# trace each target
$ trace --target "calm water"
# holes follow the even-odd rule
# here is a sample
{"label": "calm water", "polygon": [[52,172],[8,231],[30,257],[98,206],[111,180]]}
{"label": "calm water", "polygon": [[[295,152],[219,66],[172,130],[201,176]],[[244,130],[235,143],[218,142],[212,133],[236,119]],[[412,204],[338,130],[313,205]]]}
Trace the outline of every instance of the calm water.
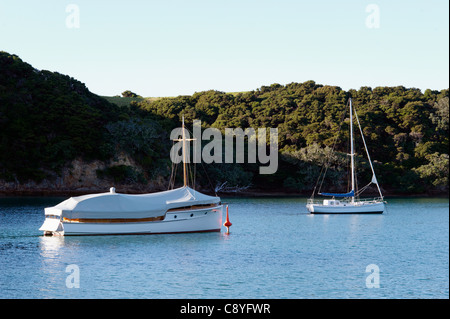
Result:
{"label": "calm water", "polygon": [[[306,214],[306,198],[288,199],[226,199],[230,206],[231,234],[219,233],[125,236],[66,237],[61,238],[43,237],[38,230],[43,221],[43,208],[60,202],[64,198],[0,198],[0,298],[226,298],[449,298],[449,199],[389,199],[388,212],[382,215],[327,216]],[[367,288],[366,277],[377,275],[366,271],[366,267],[374,263],[379,269],[379,288]],[[77,265],[79,272],[79,288],[69,288],[73,275],[71,265]]]}

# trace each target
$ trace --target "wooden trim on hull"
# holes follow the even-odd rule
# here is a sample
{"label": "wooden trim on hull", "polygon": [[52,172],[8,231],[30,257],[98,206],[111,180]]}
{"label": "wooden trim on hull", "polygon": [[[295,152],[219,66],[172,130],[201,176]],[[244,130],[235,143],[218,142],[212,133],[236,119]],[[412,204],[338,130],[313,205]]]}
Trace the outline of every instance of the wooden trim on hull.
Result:
{"label": "wooden trim on hull", "polygon": [[64,217],[63,216],[62,222],[65,223],[131,223],[142,222],[155,221],[159,221],[163,220],[165,216],[164,215],[162,216],[152,217],[146,218],[124,219],[126,218],[106,219],[97,219],[85,218],[71,219]]}
{"label": "wooden trim on hull", "polygon": [[102,236],[133,235],[149,235],[170,234],[174,234],[195,233],[200,233],[215,232],[219,232],[221,231],[220,227],[219,229],[202,230],[194,231],[189,231],[169,232],[146,232],[126,233],[106,233],[102,234],[98,233],[82,233],[76,234],[77,233],[68,234],[63,235],[65,236]]}

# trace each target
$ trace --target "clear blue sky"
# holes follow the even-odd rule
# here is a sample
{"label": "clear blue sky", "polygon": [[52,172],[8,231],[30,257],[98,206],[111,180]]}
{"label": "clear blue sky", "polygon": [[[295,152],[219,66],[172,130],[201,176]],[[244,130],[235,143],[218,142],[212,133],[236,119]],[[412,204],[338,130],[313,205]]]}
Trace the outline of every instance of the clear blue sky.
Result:
{"label": "clear blue sky", "polygon": [[[212,89],[229,92],[251,90],[274,83],[284,84],[312,80],[325,85],[337,85],[346,90],[363,86],[402,86],[440,90],[449,87],[449,2],[445,0],[388,1],[368,0],[269,1],[263,0],[162,0],[156,1],[50,0],[46,1],[0,0],[0,49],[19,56],[34,67],[67,74],[85,83],[92,92],[102,95],[116,95],[128,89],[144,96],[174,96]],[[79,28],[68,28],[65,21],[72,12],[66,13],[66,6],[73,3],[79,7]],[[379,10],[379,28],[369,28],[365,21],[375,11],[365,12],[369,4],[375,4]]]}

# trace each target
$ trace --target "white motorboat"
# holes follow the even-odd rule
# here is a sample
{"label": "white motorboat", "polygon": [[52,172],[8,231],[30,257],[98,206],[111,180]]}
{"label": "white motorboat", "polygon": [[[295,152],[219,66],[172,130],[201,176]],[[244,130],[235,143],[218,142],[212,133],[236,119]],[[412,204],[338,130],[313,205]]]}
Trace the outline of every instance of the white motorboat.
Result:
{"label": "white motorboat", "polygon": [[[149,234],[172,233],[201,232],[221,232],[223,206],[219,197],[205,195],[191,188],[187,184],[186,161],[183,161],[184,186],[179,188],[156,193],[133,195],[116,193],[113,187],[106,193],[84,195],[70,198],[53,207],[45,208],[45,220],[40,229],[46,235],[99,235],[122,234]],[[184,120],[183,118],[183,154],[185,149]]]}
{"label": "white motorboat", "polygon": [[[379,185],[375,173],[370,157],[357,114],[352,105],[352,100],[349,98],[350,120],[350,155],[349,153],[351,164],[351,191],[346,193],[330,193],[318,192],[318,195],[329,197],[326,199],[314,199],[315,189],[314,190],[311,198],[308,199],[306,207],[311,214],[382,214],[385,209],[385,202]],[[354,112],[359,128],[367,157],[372,173],[372,177],[371,182],[358,191],[355,191],[356,185],[355,169],[354,156],[355,158],[353,135],[353,112]],[[378,198],[361,199],[359,195],[372,184],[375,184],[379,194]]]}

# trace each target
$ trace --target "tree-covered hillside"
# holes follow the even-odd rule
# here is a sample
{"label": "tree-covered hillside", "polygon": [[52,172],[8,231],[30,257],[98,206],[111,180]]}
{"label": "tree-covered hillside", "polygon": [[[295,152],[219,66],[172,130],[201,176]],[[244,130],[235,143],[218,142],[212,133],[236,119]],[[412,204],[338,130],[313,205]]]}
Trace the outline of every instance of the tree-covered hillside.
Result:
{"label": "tree-covered hillside", "polygon": [[68,161],[77,156],[81,156],[90,159],[98,158],[104,159],[112,155],[111,150],[102,147],[105,133],[105,125],[109,122],[118,120],[120,113],[117,106],[108,102],[92,93],[80,82],[68,76],[43,70],[37,70],[14,55],[0,52],[0,125],[1,129],[0,144],[0,178],[7,180],[14,180],[25,181],[29,179],[38,180],[48,177],[48,173],[56,172]]}
{"label": "tree-covered hillside", "polygon": [[[185,116],[187,127],[192,130],[192,120],[201,120],[203,128],[214,127],[222,131],[226,128],[279,128],[279,164],[277,172],[271,175],[258,174],[259,164],[198,164],[196,183],[206,188],[227,182],[229,186],[250,186],[255,189],[270,191],[310,192],[314,186],[325,158],[333,147],[337,152],[331,159],[326,180],[332,188],[345,185],[347,177],[345,173],[349,120],[345,105],[351,96],[356,108],[380,183],[387,193],[448,192],[448,157],[449,89],[440,91],[426,90],[423,94],[419,89],[399,87],[363,87],[358,90],[345,91],[338,87],[321,85],[311,81],[284,85],[274,84],[252,91],[234,94],[215,91],[198,92],[190,96],[153,99],[130,99],[131,103],[112,103],[90,92],[84,84],[66,75],[35,69],[15,55],[0,51],[0,180],[19,185],[28,181],[54,180],[75,158],[80,158],[87,163],[94,160],[107,162],[121,154],[126,154],[134,161],[135,165],[111,165],[97,172],[97,179],[108,179],[117,184],[138,184],[144,188],[151,181],[157,179],[168,183],[171,173],[170,150],[172,143],[169,138],[170,130],[180,126],[181,116]],[[358,165],[366,169],[358,179],[370,179],[367,162],[362,158],[362,151],[357,154]]]}
{"label": "tree-covered hillside", "polygon": [[[321,85],[311,81],[303,83],[292,83],[284,86],[277,84],[262,87],[255,91],[233,94],[215,91],[200,92],[193,95],[154,101],[143,101],[137,104],[143,110],[178,122],[182,113],[190,121],[199,118],[206,127],[215,127],[223,130],[226,127],[256,128],[261,127],[277,127],[279,132],[280,168],[275,176],[258,176],[253,165],[241,165],[241,169],[249,174],[247,182],[264,188],[301,190],[310,191],[315,184],[326,153],[336,142],[335,151],[348,154],[349,124],[346,104],[350,96],[359,115],[365,138],[376,167],[381,185],[386,189],[393,192],[422,192],[448,189],[448,141],[449,103],[448,90],[438,91],[426,90],[423,94],[419,89],[400,87],[379,87],[375,88],[363,87],[358,90],[345,91],[338,87]],[[328,176],[330,183],[337,187],[342,185],[346,176],[344,168],[346,156],[341,154],[335,161]],[[363,152],[360,144],[359,160],[369,174],[367,162],[362,158]],[[219,176],[218,180],[227,180],[227,176]],[[340,139],[335,138],[340,132]],[[341,126],[343,118],[347,119]]]}

